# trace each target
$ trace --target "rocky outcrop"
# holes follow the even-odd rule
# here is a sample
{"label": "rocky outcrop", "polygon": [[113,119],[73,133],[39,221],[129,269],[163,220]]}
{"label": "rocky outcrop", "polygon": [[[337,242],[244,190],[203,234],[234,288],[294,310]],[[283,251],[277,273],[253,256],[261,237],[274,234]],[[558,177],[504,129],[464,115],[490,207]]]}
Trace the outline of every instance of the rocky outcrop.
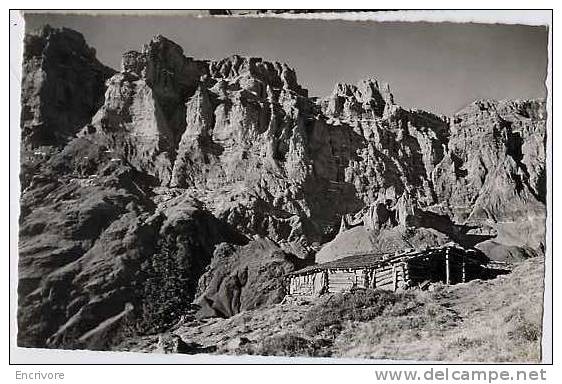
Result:
{"label": "rocky outcrop", "polygon": [[162,36],[156,36],[152,41],[142,47],[141,52],[132,51],[124,54],[121,71],[109,80],[105,103],[98,111],[89,124],[82,130],[81,135],[91,140],[102,143],[112,150],[116,159],[120,159],[158,179],[163,184],[169,183],[179,141],[186,127],[186,100],[195,92],[199,79],[206,72],[205,63],[184,57],[182,48]]}
{"label": "rocky outcrop", "polygon": [[[387,147],[380,150],[386,154],[390,153],[399,171],[397,177],[389,173],[378,176],[391,187],[386,191],[383,184],[371,188],[379,194],[363,200],[368,206],[355,214],[355,221],[362,217],[364,227],[346,235],[340,233],[337,238],[318,254],[317,260],[328,261],[346,254],[345,249],[356,249],[350,244],[362,244],[358,249],[380,249],[393,252],[392,241],[387,248],[378,246],[383,237],[381,229],[396,227],[396,231],[401,232],[407,229],[418,232],[424,228],[432,228],[443,234],[439,243],[454,241],[464,246],[475,246],[492,258],[498,260],[517,260],[544,252],[545,228],[545,173],[546,119],[544,101],[504,101],[482,100],[475,102],[449,119],[441,118],[419,111],[403,111],[397,106],[388,118],[396,123],[393,127],[408,126],[407,134],[416,141],[398,136],[391,143],[414,143],[414,147],[399,148],[394,154]],[[374,141],[379,147],[390,142],[376,137]],[[432,241],[428,239],[412,247],[416,248]],[[362,177],[374,173],[366,170],[359,173]],[[433,129],[415,128],[423,124]],[[415,146],[419,146],[417,160],[415,154]],[[408,247],[407,242],[402,244],[397,246]],[[408,153],[411,160],[401,154]],[[371,161],[377,155],[368,157]],[[443,222],[442,216],[449,218]],[[385,134],[392,132],[387,128]]]}
{"label": "rocky outcrop", "polygon": [[62,146],[90,121],[103,102],[106,80],[115,72],[96,60],[95,49],[88,46],[80,33],[66,28],[57,29],[47,26],[35,34],[29,34],[25,37],[22,75],[21,114],[22,144],[24,148],[35,148],[43,146]]}
{"label": "rocky outcrop", "polygon": [[517,220],[522,214],[521,210],[541,216],[545,200],[544,189],[545,151],[545,110],[544,103],[536,101],[520,102],[480,100],[475,102],[455,115],[450,130],[450,138],[446,157],[433,173],[436,193],[440,200],[449,206],[454,216],[460,220],[475,220],[488,218],[495,221],[502,220]]}
{"label": "rocky outcrop", "polygon": [[[54,179],[36,179],[22,197],[22,217],[20,221],[20,230],[18,343],[23,346],[70,347],[95,347],[108,330],[103,324],[111,323],[112,332],[119,328],[118,321],[132,322],[143,329],[150,330],[171,322],[189,306],[195,295],[198,279],[210,261],[215,244],[225,241],[234,244],[243,244],[246,240],[204,210],[198,202],[188,196],[155,196],[146,187],[148,180],[127,166],[111,163],[95,177],[60,176]],[[107,344],[112,340],[108,337],[104,337]]]}
{"label": "rocky outcrop", "polygon": [[368,79],[360,82],[356,85],[338,83],[329,97],[321,102],[323,112],[328,116],[345,120],[357,120],[372,121],[389,113],[395,105],[393,95],[388,84],[381,84],[375,79]]}
{"label": "rocky outcrop", "polygon": [[[125,331],[161,332],[188,312],[194,299],[199,307],[198,316],[231,316],[241,311],[279,302],[283,296],[283,275],[308,263],[332,260],[356,252],[394,252],[454,242],[464,247],[477,247],[493,259],[514,260],[544,253],[545,181],[545,103],[538,101],[477,101],[450,118],[399,106],[388,86],[372,78],[356,85],[338,84],[326,99],[309,98],[289,65],[236,56],[214,61],[197,60],[186,56],[181,47],[159,35],[139,50],[125,53],[118,73],[99,64],[79,33],[47,28],[42,35],[26,39],[22,124],[24,141],[35,161],[23,164],[20,234],[18,343],[23,346],[104,348]],[[52,89],[72,83],[59,111]]]}
{"label": "rocky outcrop", "polygon": [[260,239],[251,242],[247,245],[242,247],[233,247],[227,244],[221,244],[216,250],[213,258],[206,272],[202,276],[199,282],[199,293],[196,302],[200,307],[198,317],[229,317],[245,310],[249,310],[281,302],[285,295],[285,290],[283,284],[283,277],[287,274],[304,265],[297,257],[284,251],[273,241],[266,239]]}
{"label": "rocky outcrop", "polygon": [[[534,249],[540,253],[544,252],[545,228],[546,176],[545,172],[546,124],[545,103],[540,101],[503,101],[481,100],[475,102],[455,115],[452,120],[448,152],[433,174],[435,190],[441,204],[450,214],[454,221],[476,226],[489,226],[493,228],[496,236],[493,247],[484,243],[478,247],[494,258],[503,258],[501,246],[521,248],[518,253],[530,255],[534,253],[524,249]],[[513,226],[520,228],[516,239],[508,234],[514,232]]]}

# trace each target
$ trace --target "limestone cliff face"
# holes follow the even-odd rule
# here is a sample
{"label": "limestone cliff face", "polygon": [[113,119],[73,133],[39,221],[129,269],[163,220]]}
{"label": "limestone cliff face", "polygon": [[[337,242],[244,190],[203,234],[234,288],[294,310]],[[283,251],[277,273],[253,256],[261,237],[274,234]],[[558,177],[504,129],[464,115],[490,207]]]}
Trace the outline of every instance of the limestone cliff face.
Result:
{"label": "limestone cliff face", "polygon": [[[391,186],[387,191],[382,184],[370,189],[380,194],[365,203],[370,206],[352,216],[345,216],[341,227],[345,230],[360,225],[364,228],[342,233],[318,253],[317,260],[327,261],[340,257],[344,250],[358,243],[361,250],[376,249],[382,252],[394,252],[406,248],[416,248],[434,243],[441,244],[452,241],[467,247],[476,247],[492,258],[500,260],[514,260],[544,252],[545,230],[545,168],[546,118],[544,101],[508,101],[478,100],[448,119],[441,119],[420,111],[408,111],[404,120],[400,119],[394,126],[407,125],[406,141],[396,134],[393,141],[378,138],[374,140],[375,145],[393,144],[382,151],[390,154],[399,172],[379,177]],[[391,124],[384,131],[387,135],[393,131]],[[400,148],[409,141],[414,146]],[[371,174],[367,169],[359,174],[366,175]],[[426,231],[438,231],[438,237]],[[388,235],[401,241],[389,241]],[[397,148],[396,152],[389,151],[389,148]]]}
{"label": "limestone cliff face", "polygon": [[[98,63],[78,32],[47,29],[40,35],[27,37],[24,65],[22,131],[24,144],[43,148],[29,152],[22,169],[22,214],[20,218],[19,344],[28,346],[104,348],[126,328],[154,332],[173,323],[189,311],[193,299],[201,306],[200,315],[228,316],[282,299],[281,275],[315,261],[326,261],[357,252],[391,252],[455,242],[466,247],[476,247],[492,258],[513,260],[544,252],[546,107],[542,101],[477,101],[451,117],[400,107],[387,85],[371,78],[356,85],[338,84],[332,94],[323,99],[310,98],[289,65],[235,56],[216,61],[197,60],[186,56],[181,47],[159,35],[139,50],[125,53],[118,73]],[[64,84],[71,92],[59,101],[51,92]]]}
{"label": "limestone cliff face", "polygon": [[69,29],[55,29],[47,26],[38,33],[25,36],[22,76],[22,115],[21,122],[23,147],[36,148],[42,146],[62,146],[86,124],[101,106],[105,89],[105,82],[115,71],[101,64],[95,57],[95,50],[87,45],[82,35]]}
{"label": "limestone cliff face", "polygon": [[521,208],[540,215],[541,203],[545,202],[544,178],[545,166],[545,110],[544,103],[536,101],[525,102],[497,101],[481,100],[474,103],[456,114],[451,125],[448,150],[445,158],[433,175],[438,199],[448,204],[455,216],[462,220],[488,218],[492,220],[516,220],[521,213]]}
{"label": "limestone cliff face", "polygon": [[544,101],[508,101],[478,100],[452,117],[450,142],[446,156],[433,173],[435,189],[441,204],[454,220],[469,225],[488,227],[495,237],[476,246],[492,257],[504,258],[507,251],[501,247],[523,247],[531,252],[544,252],[545,240],[546,164],[545,150],[546,144],[546,115]]}
{"label": "limestone cliff face", "polygon": [[186,99],[195,92],[200,77],[204,75],[206,70],[204,63],[185,57],[181,47],[161,36],[157,36],[142,48],[141,52],[131,51],[123,56],[121,72],[115,75],[109,80],[104,104],[80,134],[91,140],[101,142],[114,152],[114,158],[121,159],[157,178],[164,184],[169,183],[179,141],[186,127]]}
{"label": "limestone cliff face", "polygon": [[187,102],[186,128],[180,141],[173,169],[170,186],[193,190],[210,208],[218,216],[247,233],[269,234],[277,240],[282,239],[300,240],[303,235],[298,222],[306,217],[307,206],[302,193],[303,184],[308,176],[306,147],[307,139],[305,130],[306,114],[312,107],[304,90],[297,85],[294,72],[285,65],[265,62],[258,59],[234,56],[221,61],[209,63],[209,75],[202,81],[194,94]]}

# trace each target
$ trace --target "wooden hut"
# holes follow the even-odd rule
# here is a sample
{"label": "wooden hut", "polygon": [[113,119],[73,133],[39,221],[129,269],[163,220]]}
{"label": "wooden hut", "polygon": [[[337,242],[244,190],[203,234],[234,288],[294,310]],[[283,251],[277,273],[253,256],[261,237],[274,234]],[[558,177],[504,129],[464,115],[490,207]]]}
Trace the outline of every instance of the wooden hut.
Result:
{"label": "wooden hut", "polygon": [[393,291],[410,288],[428,282],[442,282],[446,284],[454,284],[468,281],[477,278],[485,279],[509,271],[509,265],[501,263],[492,263],[481,254],[473,250],[467,250],[454,246],[445,246],[418,251],[412,251],[399,254],[358,254],[345,257],[329,262],[310,266],[287,275],[286,286],[289,295],[296,296],[313,296],[328,292],[339,292],[359,288],[383,289]]}

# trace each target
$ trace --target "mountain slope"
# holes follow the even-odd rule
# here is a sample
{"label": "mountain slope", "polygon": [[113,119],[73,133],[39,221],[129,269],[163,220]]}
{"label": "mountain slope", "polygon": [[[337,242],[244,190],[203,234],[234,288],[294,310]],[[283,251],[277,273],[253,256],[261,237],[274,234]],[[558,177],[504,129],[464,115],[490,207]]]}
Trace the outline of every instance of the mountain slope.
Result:
{"label": "mountain slope", "polygon": [[[451,118],[399,107],[388,85],[371,78],[356,85],[338,84],[326,99],[311,98],[298,83],[295,71],[285,64],[235,56],[216,61],[197,60],[186,56],[180,46],[159,35],[136,51],[125,52],[119,73],[102,66],[77,32],[47,28],[37,35],[26,37],[22,99],[22,189],[20,229],[18,344],[28,346],[105,348],[124,328],[150,333],[166,328],[189,310],[194,300],[210,315],[228,316],[282,300],[282,275],[315,261],[327,261],[361,250],[386,252],[451,242],[480,249],[491,258],[517,260],[544,253],[545,185],[545,106],[543,101],[477,101]],[[63,78],[69,92],[59,103],[49,95],[52,79]]]}

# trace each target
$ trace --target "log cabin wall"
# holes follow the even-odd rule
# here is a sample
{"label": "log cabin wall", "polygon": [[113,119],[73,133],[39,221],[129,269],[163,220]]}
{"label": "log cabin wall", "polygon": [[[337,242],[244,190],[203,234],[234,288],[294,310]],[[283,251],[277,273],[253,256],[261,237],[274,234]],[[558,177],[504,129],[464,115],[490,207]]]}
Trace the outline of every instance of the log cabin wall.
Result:
{"label": "log cabin wall", "polygon": [[289,278],[288,291],[289,295],[313,296],[318,295],[322,292],[326,283],[325,270],[301,275],[294,275]]}
{"label": "log cabin wall", "polygon": [[338,270],[336,269],[328,271],[328,283],[327,287],[329,292],[340,292],[349,290],[355,287],[367,288],[366,281],[365,277],[366,269],[362,268],[363,269],[356,269]]}
{"label": "log cabin wall", "polygon": [[413,258],[407,261],[407,266],[409,281],[410,285],[414,286],[419,283],[426,281],[436,282],[440,281],[445,282],[447,277],[446,269],[445,254],[436,253],[436,254],[422,256]]}
{"label": "log cabin wall", "polygon": [[289,289],[289,295],[313,295],[313,286],[314,274],[307,274],[305,275],[301,275],[291,276],[290,280]]}
{"label": "log cabin wall", "polygon": [[401,288],[405,288],[409,286],[409,273],[406,262],[399,262],[384,266],[366,269],[368,280],[368,284],[366,288],[380,289],[394,291]]}

